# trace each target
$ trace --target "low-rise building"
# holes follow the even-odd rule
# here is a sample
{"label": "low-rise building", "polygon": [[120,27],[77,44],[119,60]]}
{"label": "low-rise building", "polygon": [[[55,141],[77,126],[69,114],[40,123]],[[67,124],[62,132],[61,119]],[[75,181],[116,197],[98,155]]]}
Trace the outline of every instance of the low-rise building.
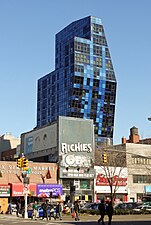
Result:
{"label": "low-rise building", "polygon": [[[47,163],[29,162],[28,165],[28,170],[26,171],[22,170],[22,168],[18,168],[17,166],[17,162],[9,161],[0,161],[0,203],[1,209],[0,207],[0,212],[6,212],[8,204],[9,201],[14,202],[18,202],[16,201],[23,202],[24,204],[24,200],[25,192],[26,192],[31,200],[34,198],[38,199],[42,197],[46,197],[49,198],[50,196],[50,192],[52,192],[52,197],[57,197],[62,195],[63,194],[62,189],[62,185],[58,184],[57,181],[57,173],[58,165],[55,163]],[[25,178],[28,178],[28,183],[25,182]],[[3,207],[3,202],[5,202],[5,203]],[[29,199],[28,200],[30,203]]]}
{"label": "low-rise building", "polygon": [[28,159],[37,162],[52,162],[58,163],[58,182],[63,185],[63,191],[65,195],[67,200],[71,199],[72,194],[77,198],[81,199],[85,199],[88,201],[92,201],[94,196],[94,181],[95,173],[93,159],[94,161],[94,153],[95,149],[94,140],[94,131],[93,120],[77,118],[69,117],[64,117],[60,116],[56,122],[47,126],[38,129],[36,128],[33,130],[25,133],[21,135],[21,148]]}
{"label": "low-rise building", "polygon": [[123,151],[126,155],[126,159],[127,175],[127,185],[128,197],[128,201],[141,201],[143,197],[147,194],[151,194],[146,190],[151,190],[151,146],[147,140],[151,140],[149,139],[140,140],[138,132],[138,128],[134,127],[133,126],[130,130],[130,135],[128,140],[126,140],[123,136],[122,140],[122,144],[113,146],[114,147],[112,148],[117,150],[123,154]]}
{"label": "low-rise building", "polygon": [[14,137],[11,133],[7,133],[5,134],[0,136],[0,160],[12,160],[14,159],[16,154],[16,150],[17,146],[21,145],[20,144],[20,138]]}

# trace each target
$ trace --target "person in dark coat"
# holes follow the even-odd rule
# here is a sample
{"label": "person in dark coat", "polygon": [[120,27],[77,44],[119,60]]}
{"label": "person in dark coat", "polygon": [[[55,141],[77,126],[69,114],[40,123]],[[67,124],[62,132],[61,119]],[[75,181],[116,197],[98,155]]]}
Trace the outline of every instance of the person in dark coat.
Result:
{"label": "person in dark coat", "polygon": [[42,203],[42,206],[41,206],[43,210],[43,218],[42,218],[44,221],[45,217],[47,221],[48,219],[48,201],[46,199],[46,202]]}
{"label": "person in dark coat", "polygon": [[113,213],[113,208],[111,200],[110,203],[109,201],[106,208],[106,212],[108,216],[108,225],[112,225],[111,224]]}
{"label": "person in dark coat", "polygon": [[56,208],[56,212],[57,216],[61,219],[59,220],[62,220],[62,210],[63,206],[62,206],[61,202],[59,202]]}
{"label": "person in dark coat", "polygon": [[55,208],[53,204],[51,202],[50,207],[50,211],[49,220],[51,220],[52,216],[55,220],[56,218]]}
{"label": "person in dark coat", "polygon": [[74,202],[74,206],[75,218],[76,221],[79,220],[77,221],[81,220],[79,218],[79,209],[80,211],[79,201],[78,200]]}
{"label": "person in dark coat", "polygon": [[19,214],[20,206],[18,202],[16,204],[16,216],[19,217]]}
{"label": "person in dark coat", "polygon": [[99,224],[102,220],[102,225],[105,225],[104,221],[105,211],[105,207],[104,200],[101,200],[101,203],[100,203],[98,208],[100,212],[100,220],[99,218],[98,222]]}

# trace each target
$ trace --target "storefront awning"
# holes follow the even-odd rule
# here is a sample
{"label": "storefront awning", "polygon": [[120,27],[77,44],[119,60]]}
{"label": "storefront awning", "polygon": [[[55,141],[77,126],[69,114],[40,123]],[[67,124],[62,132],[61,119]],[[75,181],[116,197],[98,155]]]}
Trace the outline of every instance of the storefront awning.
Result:
{"label": "storefront awning", "polygon": [[[11,187],[11,195],[14,196],[24,196],[25,191],[24,184],[20,183],[10,183]],[[36,196],[36,184],[34,183],[32,183],[26,186],[26,190],[28,190],[28,194],[33,195],[31,196]]]}

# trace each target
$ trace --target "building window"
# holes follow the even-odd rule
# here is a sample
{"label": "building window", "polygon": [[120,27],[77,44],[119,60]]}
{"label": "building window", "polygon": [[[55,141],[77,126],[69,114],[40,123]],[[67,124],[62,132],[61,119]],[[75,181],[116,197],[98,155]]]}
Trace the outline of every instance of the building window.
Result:
{"label": "building window", "polygon": [[90,46],[87,44],[79,42],[75,42],[75,46],[73,47],[75,47],[75,51],[79,51],[78,52],[90,54]]}
{"label": "building window", "polygon": [[90,64],[90,56],[88,55],[77,53],[75,53],[75,63],[81,63]]}
{"label": "building window", "polygon": [[150,183],[151,181],[151,175],[133,175],[133,183]]}
{"label": "building window", "polygon": [[84,67],[80,65],[75,65],[75,72],[80,72],[78,73],[84,74]]}
{"label": "building window", "polygon": [[100,46],[94,45],[93,48],[93,54],[95,55],[102,56],[102,47]]}
{"label": "building window", "polygon": [[92,27],[92,29],[94,33],[98,33],[98,35],[101,31],[102,32],[104,33],[103,26],[98,24],[94,24],[93,22]]}
{"label": "building window", "polygon": [[97,57],[93,57],[93,65],[98,67],[102,67],[102,58]]}
{"label": "building window", "polygon": [[74,79],[74,84],[79,84],[83,85],[83,82],[84,78],[79,76],[75,76]]}
{"label": "building window", "polygon": [[99,45],[103,45],[107,46],[107,43],[105,37],[97,35],[93,35],[93,41],[94,43]]}
{"label": "building window", "polygon": [[140,157],[132,156],[132,162],[133,164],[144,165],[151,165],[151,159],[143,158],[145,157]]}

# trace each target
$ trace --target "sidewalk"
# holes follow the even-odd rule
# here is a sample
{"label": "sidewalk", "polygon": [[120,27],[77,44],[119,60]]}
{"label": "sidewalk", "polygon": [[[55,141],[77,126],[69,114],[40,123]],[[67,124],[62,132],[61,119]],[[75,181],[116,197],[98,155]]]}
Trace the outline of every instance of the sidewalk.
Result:
{"label": "sidewalk", "polygon": [[[137,215],[137,219],[136,220],[136,215],[114,215],[113,217],[113,221],[137,221],[135,220],[140,221],[151,221],[151,214],[144,214],[146,215],[141,216],[143,215]],[[80,217],[80,221],[98,221],[99,217],[100,217],[99,215],[95,215],[81,214]],[[56,222],[73,222],[74,220],[75,219],[70,216],[72,215],[68,215],[64,214],[63,215],[62,221],[58,220],[60,219],[54,220],[53,218],[50,220],[48,221]],[[16,215],[0,214],[0,217],[7,218],[9,218],[21,220],[25,220],[25,218],[22,218],[21,214],[18,218]],[[106,215],[105,217],[105,221],[109,220],[108,219]],[[31,218],[27,218],[26,220],[31,220]],[[41,220],[41,218],[38,218],[38,220]]]}

